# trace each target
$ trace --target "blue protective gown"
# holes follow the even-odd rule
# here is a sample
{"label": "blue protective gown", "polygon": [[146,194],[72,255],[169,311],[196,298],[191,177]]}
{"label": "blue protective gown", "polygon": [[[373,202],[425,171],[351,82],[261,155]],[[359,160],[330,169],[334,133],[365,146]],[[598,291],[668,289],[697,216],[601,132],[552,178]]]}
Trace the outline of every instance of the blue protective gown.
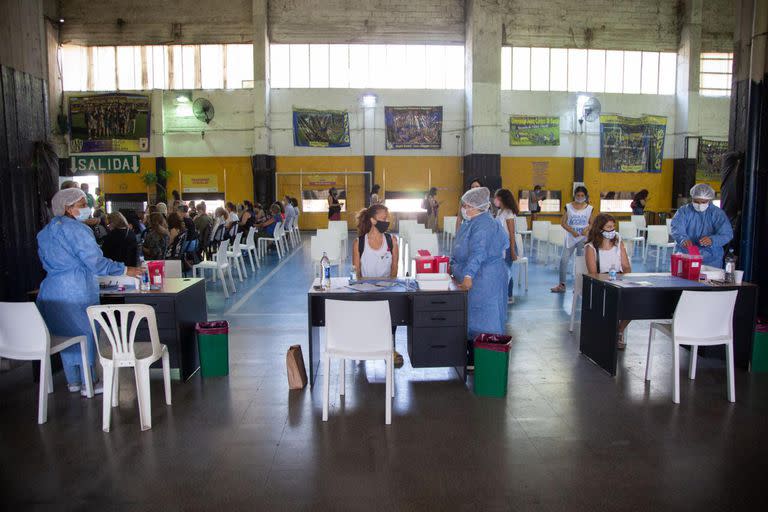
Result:
{"label": "blue protective gown", "polygon": [[[679,209],[671,221],[670,232],[676,244],[675,250],[681,252],[688,252],[681,245],[683,241],[689,240],[698,247],[703,259],[704,265],[722,268],[723,264],[723,246],[733,239],[733,231],[730,222],[723,210],[711,203],[704,212],[697,212],[692,204],[688,204]],[[699,244],[699,240],[705,236],[711,237],[712,243],[711,247],[704,247]]]}
{"label": "blue protective gown", "polygon": [[[95,240],[92,230],[83,223],[66,216],[56,216],[37,235],[39,257],[47,274],[40,287],[37,304],[51,334],[61,336],[72,336],[87,335],[89,360],[91,366],[95,360],[95,346],[86,311],[87,306],[99,304],[99,290],[97,275],[122,275],[125,271],[125,265],[105,258]],[[61,351],[62,360],[68,383],[73,385],[82,383],[80,346],[76,345]]]}
{"label": "blue protective gown", "polygon": [[486,212],[462,223],[457,234],[451,257],[451,270],[457,281],[461,282],[465,276],[470,276],[474,283],[468,294],[468,334],[470,339],[481,333],[504,334],[506,325],[508,294],[508,270],[502,255],[505,249],[509,247],[509,236],[506,230]]}

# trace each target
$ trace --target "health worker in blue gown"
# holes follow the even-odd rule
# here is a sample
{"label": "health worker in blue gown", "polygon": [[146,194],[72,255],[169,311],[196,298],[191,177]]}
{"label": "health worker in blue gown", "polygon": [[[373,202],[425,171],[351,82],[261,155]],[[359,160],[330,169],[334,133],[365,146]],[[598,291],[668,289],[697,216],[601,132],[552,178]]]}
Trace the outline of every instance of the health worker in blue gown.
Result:
{"label": "health worker in blue gown", "polygon": [[[39,257],[47,274],[40,287],[37,305],[52,335],[65,336],[87,336],[89,364],[91,372],[96,355],[95,345],[86,311],[87,306],[99,304],[99,289],[97,276],[126,274],[136,278],[142,274],[142,268],[129,267],[104,257],[96,242],[93,232],[84,222],[90,214],[84,192],[76,188],[59,190],[52,200],[53,219],[37,235]],[[80,392],[83,380],[81,352],[78,344],[62,351],[61,356],[66,377],[71,392]],[[93,391],[101,392],[103,388],[99,384]]]}
{"label": "health worker in blue gown", "polygon": [[490,193],[485,186],[468,190],[461,198],[461,214],[464,219],[457,234],[451,258],[451,268],[454,278],[460,286],[468,291],[468,334],[470,340],[480,333],[505,334],[508,298],[507,294],[508,270],[502,255],[510,243],[508,233],[489,213]]}
{"label": "health worker in blue gown", "polygon": [[731,224],[724,211],[712,203],[715,197],[715,191],[709,184],[701,183],[693,186],[690,191],[692,202],[679,209],[671,221],[670,232],[676,244],[675,250],[681,252],[688,252],[688,247],[697,246],[703,258],[703,265],[723,268],[723,247],[733,239],[733,232]]}

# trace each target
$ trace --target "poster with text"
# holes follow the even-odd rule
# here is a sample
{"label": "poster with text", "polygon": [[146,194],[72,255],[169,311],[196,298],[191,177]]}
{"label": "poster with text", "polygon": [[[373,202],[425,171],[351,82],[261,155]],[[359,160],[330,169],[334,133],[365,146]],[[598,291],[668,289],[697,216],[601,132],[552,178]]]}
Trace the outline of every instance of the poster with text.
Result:
{"label": "poster with text", "polygon": [[719,182],[721,178],[722,159],[725,153],[728,152],[728,141],[701,138],[703,139],[699,139],[697,154],[696,181],[715,181]]}
{"label": "poster with text", "polygon": [[549,116],[540,116],[512,115],[509,121],[509,146],[560,146],[560,121],[559,117]]}
{"label": "poster with text", "polygon": [[667,117],[661,116],[646,115],[637,118],[610,114],[600,115],[600,156],[601,172],[626,172],[635,173],[646,172],[657,173],[661,172]]}
{"label": "poster with text", "polygon": [[441,106],[433,107],[392,107],[386,106],[385,111],[386,137],[386,149],[441,149],[443,111]]}
{"label": "poster with text", "polygon": [[319,147],[350,147],[349,116],[347,111],[325,111],[305,109],[293,111],[294,146]]}
{"label": "poster with text", "polygon": [[71,153],[114,152],[148,152],[150,148],[150,96],[112,93],[69,98],[69,148]]}

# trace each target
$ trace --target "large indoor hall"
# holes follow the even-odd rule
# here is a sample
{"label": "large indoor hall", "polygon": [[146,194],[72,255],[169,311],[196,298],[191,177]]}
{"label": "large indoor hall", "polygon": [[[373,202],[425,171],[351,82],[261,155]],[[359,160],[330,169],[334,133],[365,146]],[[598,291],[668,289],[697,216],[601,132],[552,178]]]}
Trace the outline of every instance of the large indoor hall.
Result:
{"label": "large indoor hall", "polygon": [[0,493],[11,510],[596,511],[756,510],[762,499],[768,456],[768,271],[762,263],[768,247],[767,117],[768,3],[757,0],[598,1],[366,0],[100,1],[0,0]]}

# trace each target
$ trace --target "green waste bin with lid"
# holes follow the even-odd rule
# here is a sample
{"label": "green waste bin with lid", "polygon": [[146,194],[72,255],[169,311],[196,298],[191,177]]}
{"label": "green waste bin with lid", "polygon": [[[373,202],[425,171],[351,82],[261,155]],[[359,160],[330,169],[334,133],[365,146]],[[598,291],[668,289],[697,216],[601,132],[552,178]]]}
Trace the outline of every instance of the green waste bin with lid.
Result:
{"label": "green waste bin with lid", "polygon": [[201,375],[204,377],[210,377],[227,376],[229,372],[228,351],[228,321],[214,321],[212,322],[200,322],[196,324],[196,331],[197,335],[201,369]]}
{"label": "green waste bin with lid", "polygon": [[509,362],[509,353],[511,346],[511,337],[499,335],[485,335],[481,334],[473,340],[474,360],[474,393],[480,396],[499,397],[506,397],[508,380]]}
{"label": "green waste bin with lid", "polygon": [[759,323],[756,327],[754,336],[750,367],[750,371],[754,373],[768,373],[768,324],[763,323]]}

